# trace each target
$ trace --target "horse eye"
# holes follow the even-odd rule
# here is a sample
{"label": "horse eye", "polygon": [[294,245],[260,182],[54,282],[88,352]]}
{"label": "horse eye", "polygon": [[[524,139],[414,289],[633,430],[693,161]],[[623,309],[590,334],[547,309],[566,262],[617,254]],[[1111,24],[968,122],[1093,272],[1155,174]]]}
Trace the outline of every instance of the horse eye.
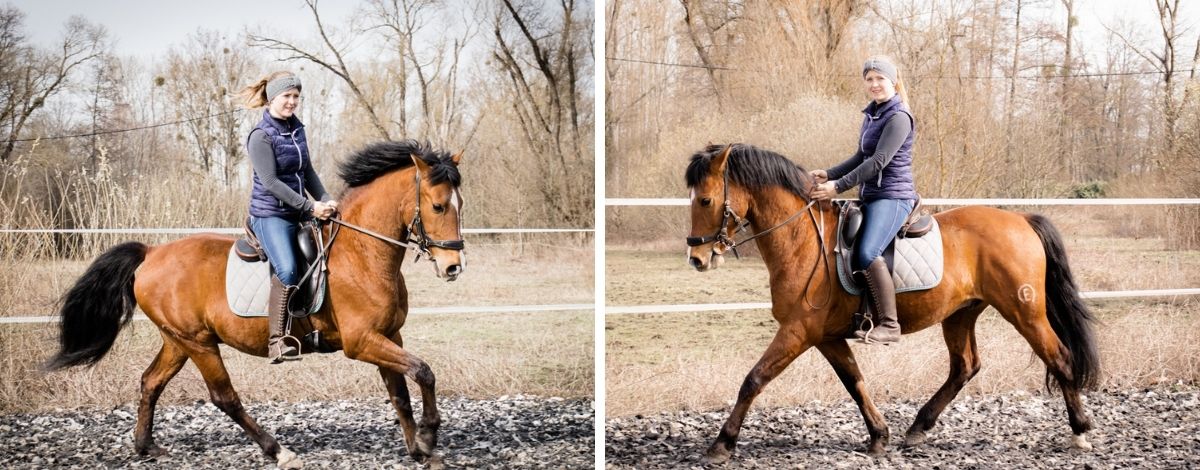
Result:
{"label": "horse eye", "polygon": [[433,207],[433,211],[438,214],[440,214],[444,212],[445,211],[445,207],[441,204],[434,204]]}
{"label": "horse eye", "polygon": [[711,205],[712,203],[712,199],[710,198],[702,198],[700,202],[702,207],[707,207]]}

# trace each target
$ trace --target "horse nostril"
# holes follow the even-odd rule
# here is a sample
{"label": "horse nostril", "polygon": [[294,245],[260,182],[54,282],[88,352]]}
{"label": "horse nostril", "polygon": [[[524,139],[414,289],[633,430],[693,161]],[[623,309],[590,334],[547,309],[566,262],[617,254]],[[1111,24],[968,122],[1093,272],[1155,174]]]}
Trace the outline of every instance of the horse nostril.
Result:
{"label": "horse nostril", "polygon": [[693,256],[689,258],[689,264],[694,268],[699,269],[702,265],[702,261],[698,258]]}
{"label": "horse nostril", "polygon": [[447,268],[446,273],[450,276],[455,276],[459,275],[462,271],[462,266],[457,264],[451,266]]}

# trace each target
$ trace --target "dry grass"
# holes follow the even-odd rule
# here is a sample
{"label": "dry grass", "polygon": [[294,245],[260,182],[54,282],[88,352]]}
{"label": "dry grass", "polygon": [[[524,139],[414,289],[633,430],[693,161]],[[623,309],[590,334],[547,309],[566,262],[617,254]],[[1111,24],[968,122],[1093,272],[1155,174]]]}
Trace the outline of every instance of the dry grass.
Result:
{"label": "dry grass", "polygon": [[[736,311],[728,312],[633,315],[614,315],[606,318],[606,408],[610,417],[679,409],[710,409],[730,404],[746,374],[773,337],[777,325],[767,311]],[[1105,386],[1115,388],[1200,380],[1200,336],[1188,311],[1197,304],[1193,298],[1088,302],[1102,320],[1098,330]],[[1200,286],[1200,252],[1164,249],[1164,237],[1144,228],[1132,233],[1111,221],[1134,216],[1105,208],[1086,209],[1073,208],[1040,211],[1050,215],[1064,235],[1076,277],[1083,291],[1178,288]],[[608,305],[746,302],[770,301],[766,270],[759,259],[729,260],[718,272],[698,273],[685,266],[681,235],[675,244],[663,249],[609,248],[606,258],[606,301]],[[885,348],[854,346],[872,394],[878,399],[927,398],[944,382],[949,362],[939,328],[931,328],[906,337],[899,345]],[[1016,389],[1030,390],[1042,387],[1044,367],[1013,328],[990,309],[981,316],[976,330],[984,368],[963,393],[984,394]],[[814,400],[848,400],[846,392],[820,354],[810,350],[795,361],[756,401],[757,406],[779,406]]]}
{"label": "dry grass", "polygon": [[[593,316],[590,311],[505,314],[448,314],[411,316],[404,328],[406,347],[430,363],[438,377],[440,393],[452,396],[485,397],[517,393],[588,398],[594,393]],[[435,279],[427,262],[405,264],[412,307],[591,303],[593,298],[593,250],[589,244],[525,244],[522,256],[509,245],[469,244],[467,273],[453,284]],[[0,411],[32,410],[59,407],[107,407],[136,401],[138,378],[155,354],[161,341],[154,325],[140,320],[121,334],[112,352],[97,367],[43,375],[35,369],[57,348],[55,325],[0,325]],[[240,394],[246,400],[291,399],[327,399],[384,395],[375,367],[336,355],[309,356],[300,363],[269,367],[264,360],[227,349],[226,363]],[[85,262],[8,261],[2,268],[14,275],[0,288],[0,304],[10,306],[2,315],[50,315],[55,300],[85,267]],[[171,384],[162,398],[166,403],[208,398],[203,383],[194,366],[188,365]]]}
{"label": "dry grass", "polygon": [[[540,313],[493,315],[415,315],[404,328],[406,347],[430,364],[437,376],[440,395],[480,398],[521,393],[547,396],[590,397],[593,392],[593,315],[589,312],[548,312]],[[161,342],[156,327],[145,321],[135,323],[119,336],[113,351],[93,369],[76,369],[44,375],[36,369],[54,350],[56,332],[53,325],[5,325],[0,341],[0,406],[2,412],[81,407],[113,407],[137,401],[140,374],[153,358]],[[386,396],[376,368],[366,363],[349,360],[339,353],[307,356],[301,362],[272,366],[264,360],[223,347],[226,366],[241,397],[247,401],[280,400],[315,400]],[[208,393],[196,368],[190,362],[165,390],[163,403],[176,403],[208,399]],[[410,391],[418,388],[410,382]]]}
{"label": "dry grass", "polygon": [[[606,409],[609,417],[677,410],[707,410],[731,404],[744,377],[770,341],[777,327],[767,311],[739,311],[735,312],[613,316],[606,319]],[[1194,321],[1185,311],[1195,303],[1106,303],[1092,305],[1104,323],[1098,329],[1104,375],[1103,388],[1121,388],[1179,381],[1196,382],[1200,377],[1200,333],[1193,327]],[[873,397],[879,401],[899,398],[922,399],[930,397],[945,380],[949,362],[939,328],[931,328],[906,337],[897,345],[885,347],[852,346]],[[1033,390],[1042,387],[1044,367],[1012,327],[989,308],[976,324],[983,369],[964,389],[963,394],[989,394],[1011,390]],[[772,407],[812,401],[844,401],[850,398],[824,359],[814,350],[807,351],[766,388],[755,406]]]}

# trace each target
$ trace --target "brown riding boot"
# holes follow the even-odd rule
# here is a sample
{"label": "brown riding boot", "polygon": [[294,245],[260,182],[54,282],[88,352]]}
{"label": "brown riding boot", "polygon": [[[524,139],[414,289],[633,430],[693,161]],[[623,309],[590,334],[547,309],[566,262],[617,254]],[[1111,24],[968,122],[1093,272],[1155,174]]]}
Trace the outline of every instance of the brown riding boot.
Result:
{"label": "brown riding boot", "polygon": [[269,334],[268,341],[268,357],[273,365],[288,360],[299,360],[295,347],[286,344],[283,339],[285,324],[288,316],[287,307],[288,301],[297,288],[293,286],[284,286],[273,274],[270,279],[271,283],[268,311]]}
{"label": "brown riding boot", "polygon": [[856,336],[864,343],[893,343],[899,340],[901,333],[897,318],[894,281],[883,258],[875,258],[867,268],[864,273],[871,296],[875,323],[873,328],[869,330],[856,332]]}

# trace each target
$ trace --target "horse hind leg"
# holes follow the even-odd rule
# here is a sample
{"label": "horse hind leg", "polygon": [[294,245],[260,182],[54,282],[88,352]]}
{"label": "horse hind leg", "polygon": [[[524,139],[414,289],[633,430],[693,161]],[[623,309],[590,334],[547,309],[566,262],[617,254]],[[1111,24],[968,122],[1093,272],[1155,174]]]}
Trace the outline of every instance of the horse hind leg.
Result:
{"label": "horse hind leg", "polygon": [[167,384],[181,369],[188,359],[187,355],[167,336],[163,334],[163,344],[157,356],[143,374],[141,380],[141,396],[138,409],[137,422],[134,432],[135,451],[140,455],[154,457],[165,455],[167,451],[155,443],[153,435],[153,421],[157,401],[161,393]]}
{"label": "horse hind leg", "polygon": [[216,345],[208,345],[189,350],[189,355],[201,373],[209,390],[213,404],[233,419],[262,449],[265,455],[276,459],[278,467],[284,469],[302,468],[303,463],[294,453],[279,445],[275,438],[261,428],[248,414],[243,407],[239,397],[233,387]]}
{"label": "horse hind leg", "polygon": [[1014,308],[1008,311],[1019,312],[1020,317],[1004,315],[1016,328],[1032,347],[1034,353],[1045,363],[1048,372],[1058,384],[1063,395],[1068,415],[1068,419],[1072,432],[1071,447],[1080,450],[1091,450],[1092,446],[1087,440],[1085,434],[1092,429],[1092,423],[1084,409],[1080,395],[1080,387],[1076,385],[1072,370],[1070,353],[1052,328],[1045,314],[1037,315],[1038,311],[1045,312],[1045,306],[1039,304],[1024,308]]}
{"label": "horse hind leg", "polygon": [[943,334],[950,358],[950,372],[945,382],[940,388],[919,411],[915,420],[906,433],[904,446],[916,446],[924,443],[927,437],[926,433],[936,425],[938,417],[964,387],[978,372],[981,366],[974,329],[976,321],[981,312],[986,308],[986,304],[979,303],[962,309],[942,322]]}
{"label": "horse hind leg", "polygon": [[852,351],[844,338],[828,341],[816,346],[834,369],[838,377],[859,407],[867,426],[870,438],[868,445],[868,454],[878,456],[885,454],[889,438],[889,431],[886,423],[882,415],[875,406],[867,391],[862,374],[854,358]]}

